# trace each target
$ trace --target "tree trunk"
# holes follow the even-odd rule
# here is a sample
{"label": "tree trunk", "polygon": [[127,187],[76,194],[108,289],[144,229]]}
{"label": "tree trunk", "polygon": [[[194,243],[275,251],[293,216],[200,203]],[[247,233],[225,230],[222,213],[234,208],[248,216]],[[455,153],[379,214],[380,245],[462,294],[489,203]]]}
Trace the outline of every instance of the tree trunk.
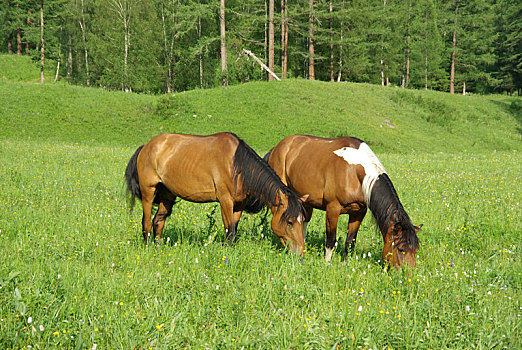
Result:
{"label": "tree trunk", "polygon": [[[19,26],[16,31],[17,47],[17,55],[22,55],[22,48],[21,33],[21,29]],[[16,3],[17,13],[19,12],[19,3]]]}
{"label": "tree trunk", "polygon": [[408,88],[410,79],[410,64],[411,42],[411,30],[410,30],[412,10],[412,4],[411,0],[410,0],[409,4],[408,17],[407,39],[406,63],[406,76],[405,81],[404,88]]}
{"label": "tree trunk", "polygon": [[165,62],[167,66],[166,87],[166,92],[171,94],[172,88],[172,61],[171,50],[169,50],[169,46],[167,38],[166,25],[164,7],[162,4],[161,11],[162,26],[163,34],[163,43],[164,47],[163,48],[164,52]]}
{"label": "tree trunk", "polygon": [[125,33],[124,34],[124,82],[123,87],[126,92],[130,91],[129,77],[128,72],[128,60],[130,41],[130,30],[128,21],[127,17],[123,19]]}
{"label": "tree trunk", "polygon": [[8,47],[8,53],[10,54],[14,54],[14,52],[12,48],[12,38],[10,33],[8,36],[8,43],[7,41]]}
{"label": "tree trunk", "polygon": [[66,72],[67,78],[70,78],[72,74],[73,57],[72,52],[72,37],[70,33],[69,32],[68,39],[68,58],[66,68]]}
{"label": "tree trunk", "polygon": [[457,22],[458,10],[459,0],[456,0],[455,5],[454,29],[453,34],[453,38],[452,43],[453,47],[451,57],[450,83],[450,94],[454,94],[455,76],[455,72],[456,50],[456,42]]}
{"label": "tree trunk", "polygon": [[280,81],[280,78],[265,64],[256,56],[249,50],[243,49],[243,52],[251,57],[268,73],[272,76],[272,80],[274,79],[278,81]]}
{"label": "tree trunk", "polygon": [[[343,63],[342,59],[343,55],[343,50],[344,30],[344,22],[341,18],[340,35],[339,55],[339,70],[337,80],[337,82],[340,82],[342,77],[342,67]],[[344,6],[345,2],[344,0],[342,2],[342,8],[344,11]]]}
{"label": "tree trunk", "polygon": [[86,68],[86,85],[90,87],[90,77],[88,59],[88,52],[86,40],[85,28],[84,7],[84,0],[81,0],[81,16],[79,20],[79,23],[82,34],[82,40],[84,48],[85,70]]}
{"label": "tree trunk", "polygon": [[44,0],[40,0],[40,16],[41,24],[40,22],[41,42],[41,58],[40,79],[40,83],[44,85],[45,79],[44,67],[45,65],[45,50],[44,29],[44,11],[43,7],[44,5]]}
{"label": "tree trunk", "polygon": [[[28,11],[27,23],[27,27],[30,28],[32,26],[31,19],[31,11]],[[30,55],[30,46],[29,41],[26,37],[26,55]]]}
{"label": "tree trunk", "polygon": [[226,44],[226,40],[225,17],[225,0],[220,0],[220,29],[221,51],[221,60],[222,82],[222,86],[224,87],[228,86],[228,74],[227,67]]}
{"label": "tree trunk", "polygon": [[264,22],[264,45],[263,49],[264,61],[267,62],[269,53],[268,52],[269,41],[268,26],[269,16],[268,11],[269,13],[268,7],[267,0],[264,0],[264,13],[265,17]]}
{"label": "tree trunk", "polygon": [[[269,51],[268,60],[269,64],[268,65],[269,68],[273,73],[274,69],[274,0],[269,0]],[[274,80],[273,76],[269,74],[268,79],[270,81]]]}
{"label": "tree trunk", "polygon": [[131,26],[131,20],[132,4],[127,0],[111,0],[111,4],[114,10],[118,15],[122,21],[124,32],[124,52],[123,61],[122,84],[121,86],[123,91],[128,92],[133,91],[130,85],[129,74],[129,58]]}
{"label": "tree trunk", "polygon": [[381,57],[381,85],[384,86],[385,86],[385,72],[384,74],[385,66],[384,61]]}
{"label": "tree trunk", "polygon": [[[201,52],[199,55],[199,70],[200,84],[200,88],[203,89],[203,77],[204,73],[203,66],[203,56]],[[201,38],[201,17],[198,16],[198,40],[202,39]]]}
{"label": "tree trunk", "polygon": [[428,11],[426,11],[425,16],[425,53],[424,51],[425,57],[425,89],[427,92],[428,88],[428,26],[427,28],[428,20]]}
{"label": "tree trunk", "polygon": [[[385,86],[385,70],[384,51],[384,36],[382,40],[382,44],[381,49],[382,49],[381,58],[381,85],[384,86]],[[386,8],[386,0],[384,0],[383,3],[383,13],[385,12]],[[386,84],[387,86],[387,81]]]}
{"label": "tree trunk", "polygon": [[287,0],[281,0],[281,17],[282,15],[281,33],[282,59],[281,58],[282,70],[282,78],[285,79],[287,78],[288,51],[288,19]]}
{"label": "tree trunk", "polygon": [[22,47],[21,32],[21,28],[17,28],[17,55],[22,55]]}
{"label": "tree trunk", "polygon": [[314,55],[314,5],[314,0],[309,0],[309,70],[308,74],[310,80],[315,80],[315,76]]}
{"label": "tree trunk", "polygon": [[465,97],[466,93],[466,84],[467,83],[463,82],[463,89],[462,93]]}
{"label": "tree trunk", "polygon": [[330,27],[330,81],[334,83],[334,45],[333,24],[333,4],[332,0],[330,0],[329,5],[329,9],[330,17],[329,21]]}
{"label": "tree trunk", "polygon": [[57,62],[56,74],[55,75],[54,81],[55,83],[58,79],[60,67],[61,59],[59,58]]}

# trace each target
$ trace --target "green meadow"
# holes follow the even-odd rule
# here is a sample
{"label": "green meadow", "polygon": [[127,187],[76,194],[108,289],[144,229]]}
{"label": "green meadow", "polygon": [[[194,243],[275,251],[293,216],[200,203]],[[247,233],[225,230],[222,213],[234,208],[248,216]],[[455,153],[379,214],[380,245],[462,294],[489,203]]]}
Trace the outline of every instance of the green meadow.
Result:
{"label": "green meadow", "polygon": [[[504,96],[461,96],[350,83],[334,84],[297,80],[269,83],[251,83],[224,89],[200,90],[161,96],[141,95],[49,83],[43,86],[34,82],[39,72],[25,57],[0,56],[0,349],[24,349],[72,348],[77,349],[362,349],[519,348],[522,336],[521,265],[522,101]],[[288,134],[304,133],[330,137],[349,135],[366,140],[386,168],[414,225],[423,223],[416,269],[384,270],[381,260],[382,239],[368,214],[360,230],[354,254],[343,263],[341,257],[346,237],[347,216],[341,217],[338,232],[339,245],[331,264],[324,263],[324,213],[316,210],[308,230],[305,259],[284,251],[270,230],[270,214],[244,215],[240,221],[238,242],[232,246],[225,242],[218,204],[178,203],[166,224],[163,244],[144,246],[141,236],[141,204],[130,211],[122,179],[126,165],[136,148],[160,132],[212,133],[232,130],[262,155]]]}

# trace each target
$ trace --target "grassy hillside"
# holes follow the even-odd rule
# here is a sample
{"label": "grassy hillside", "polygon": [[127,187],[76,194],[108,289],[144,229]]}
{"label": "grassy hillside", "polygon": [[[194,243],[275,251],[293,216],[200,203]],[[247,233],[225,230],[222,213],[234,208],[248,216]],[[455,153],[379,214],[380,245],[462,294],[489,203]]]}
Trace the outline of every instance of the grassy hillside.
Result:
{"label": "grassy hillside", "polygon": [[24,57],[0,56],[0,119],[2,123],[0,137],[9,139],[16,136],[34,140],[50,140],[88,144],[125,145],[132,146],[148,141],[153,135],[163,132],[176,132],[206,134],[222,131],[233,131],[261,152],[267,150],[285,136],[298,133],[329,137],[344,135],[355,136],[365,140],[378,152],[408,153],[413,151],[448,152],[495,150],[521,150],[522,101],[517,98],[494,96],[460,96],[428,91],[415,91],[352,83],[335,84],[302,80],[291,80],[270,83],[259,82],[211,90],[199,90],[160,96],[105,91],[98,88],[87,88],[48,83],[44,86],[34,83],[27,83],[36,67]]}
{"label": "grassy hillside", "polygon": [[[351,84],[332,84],[293,80],[278,83],[256,83],[215,90],[195,91],[167,96],[149,96],[54,84],[39,85],[30,72],[36,68],[26,58],[8,57],[22,63],[14,74],[0,55],[0,349],[280,349],[400,349],[521,348],[521,253],[522,211],[520,191],[522,169],[520,99],[499,97],[461,96]],[[218,203],[197,204],[181,201],[166,222],[163,245],[143,245],[141,235],[141,206],[129,212],[123,193],[123,171],[136,146],[159,132],[178,131],[204,134],[224,130],[234,131],[262,152],[290,133],[309,133],[327,136],[347,134],[364,138],[377,150],[413,223],[425,225],[419,233],[420,244],[415,270],[385,270],[381,262],[382,238],[367,215],[359,232],[354,254],[341,263],[349,216],[340,216],[337,249],[331,264],[324,264],[325,212],[315,211],[307,230],[305,259],[286,253],[261,215],[243,215],[238,227],[238,243],[226,245]]]}

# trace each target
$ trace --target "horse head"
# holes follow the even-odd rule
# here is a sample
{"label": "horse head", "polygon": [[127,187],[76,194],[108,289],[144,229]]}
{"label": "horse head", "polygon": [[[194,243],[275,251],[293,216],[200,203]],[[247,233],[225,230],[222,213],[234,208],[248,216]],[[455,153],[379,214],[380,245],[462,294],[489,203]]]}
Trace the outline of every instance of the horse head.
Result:
{"label": "horse head", "polygon": [[416,254],[418,247],[417,233],[423,225],[415,226],[408,224],[404,224],[400,222],[393,222],[389,226],[388,231],[385,237],[382,256],[384,261],[397,268],[404,266],[415,267],[416,265]]}
{"label": "horse head", "polygon": [[272,231],[278,236],[281,241],[281,243],[291,251],[303,255],[305,250],[304,235],[303,231],[304,227],[305,214],[302,204],[308,196],[308,194],[298,199],[295,195],[293,197],[284,195],[280,191],[279,203],[271,208],[273,216],[271,223]]}

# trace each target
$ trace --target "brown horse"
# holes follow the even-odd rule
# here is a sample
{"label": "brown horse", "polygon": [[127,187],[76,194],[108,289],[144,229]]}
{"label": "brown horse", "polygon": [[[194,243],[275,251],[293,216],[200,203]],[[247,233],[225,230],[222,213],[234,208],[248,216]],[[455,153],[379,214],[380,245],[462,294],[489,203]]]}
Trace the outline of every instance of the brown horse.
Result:
{"label": "brown horse", "polygon": [[[257,200],[270,208],[273,214],[272,229],[284,245],[289,247],[292,251],[303,254],[304,250],[303,221],[305,213],[301,200],[286,186],[264,160],[259,157],[246,143],[232,133],[219,133],[214,135],[204,136],[177,134],[164,134],[156,136],[146,144],[139,147],[128,163],[125,175],[128,189],[133,199],[137,197],[142,201],[143,211],[142,227],[145,241],[149,238],[153,229],[154,239],[160,239],[166,218],[171,214],[173,205],[177,197],[196,203],[219,202],[224,226],[227,238],[232,242],[235,238],[238,222],[243,211],[251,212],[256,209],[248,207],[248,201]],[[152,225],[151,216],[153,204],[159,204]]]}
{"label": "brown horse", "polygon": [[307,212],[304,229],[306,235],[306,225],[310,220],[314,209],[326,210],[326,228],[325,259],[329,263],[336,243],[336,233],[339,214],[350,214],[344,258],[346,259],[349,247],[353,251],[358,230],[369,207],[383,236],[384,244],[382,256],[383,260],[394,266],[399,267],[405,263],[410,266],[415,266],[415,256],[418,245],[417,232],[422,225],[417,227],[412,224],[402,205],[391,181],[382,165],[366,143],[356,138],[344,137],[329,139],[310,136],[294,135],[284,139],[264,157],[281,178],[284,183],[298,195],[309,194],[304,205]]}

